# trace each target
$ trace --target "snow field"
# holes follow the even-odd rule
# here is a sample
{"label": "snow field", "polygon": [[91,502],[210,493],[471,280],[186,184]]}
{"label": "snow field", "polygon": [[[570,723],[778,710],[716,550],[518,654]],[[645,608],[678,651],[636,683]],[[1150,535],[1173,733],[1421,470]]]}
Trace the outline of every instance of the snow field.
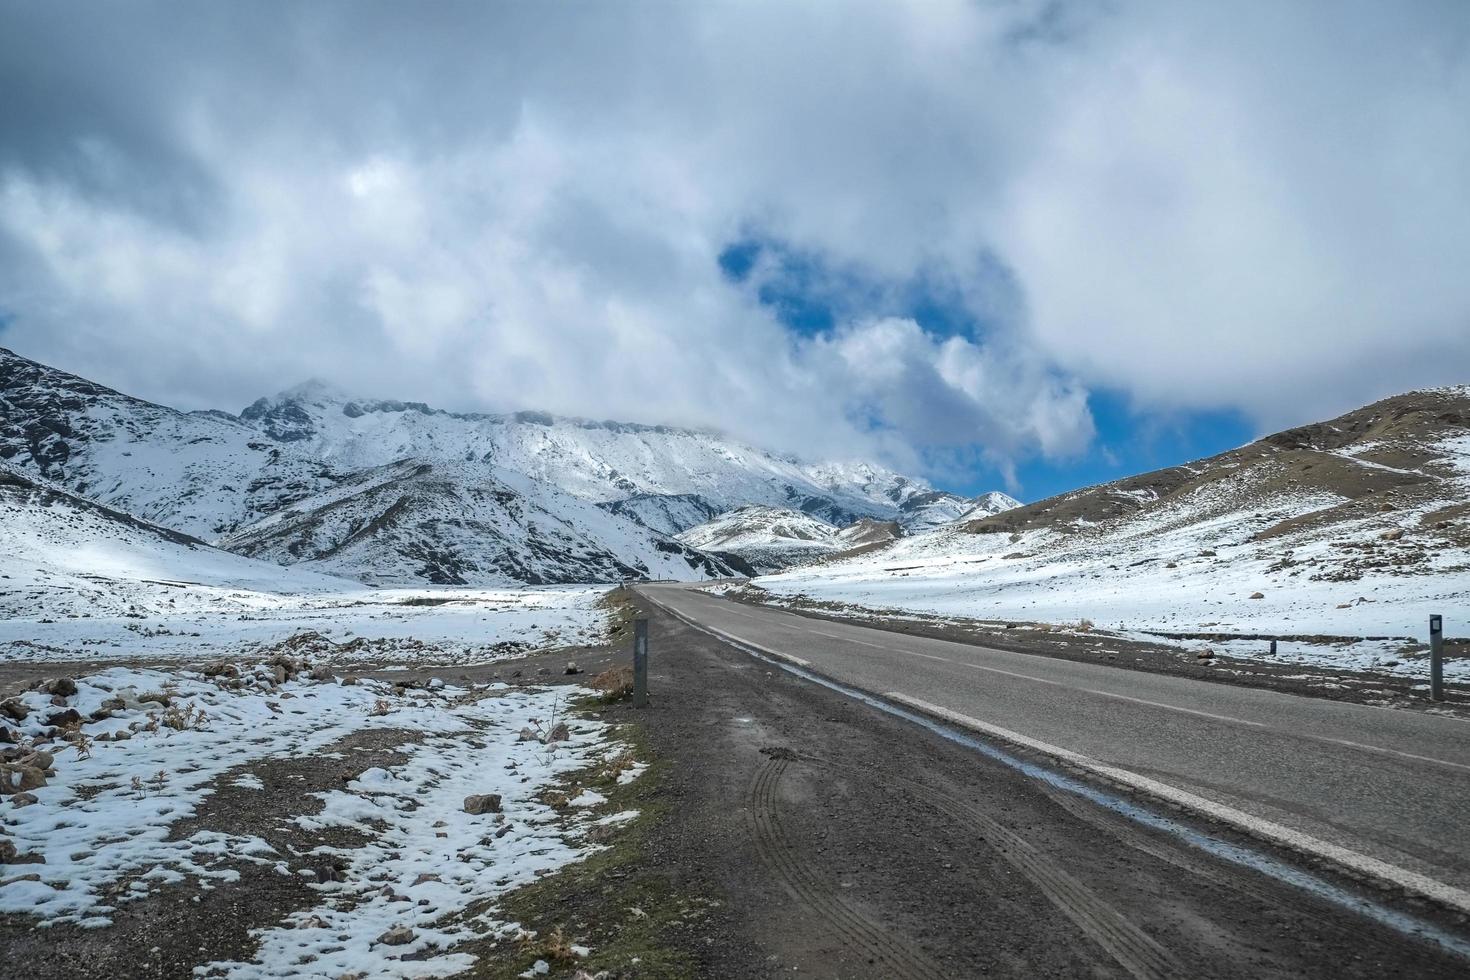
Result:
{"label": "snow field", "polygon": [[[0,912],[34,915],[42,925],[65,921],[103,929],[119,905],[146,897],[155,885],[199,878],[205,887],[229,887],[243,862],[271,865],[281,874],[301,874],[324,857],[336,857],[341,881],[311,881],[320,903],[258,933],[260,946],[252,962],[213,963],[195,972],[216,977],[442,976],[465,969],[474,958],[447,950],[456,942],[480,931],[509,927],[490,918],[456,914],[588,853],[574,828],[595,819],[585,810],[567,822],[536,798],[562,777],[616,752],[601,724],[568,719],[571,737],[563,742],[518,741],[518,733],[534,719],[550,720],[569,692],[491,686],[468,691],[443,684],[396,694],[391,686],[367,680],[354,685],[296,679],[276,686],[263,665],[246,671],[259,685],[235,690],[195,673],[113,668],[80,679],[67,703],[85,716],[120,699],[127,705],[103,720],[82,724],[91,745],[80,748],[60,741],[37,746],[54,753],[54,774],[29,806],[11,798],[0,801],[0,827],[22,855],[41,855],[45,863],[8,865],[0,877]],[[322,812],[293,818],[304,830],[346,826],[368,835],[362,846],[285,855],[260,838],[205,831],[175,841],[170,834],[222,782],[263,791],[259,777],[243,770],[270,758],[307,759],[347,736],[370,728],[422,731],[424,741],[403,745],[408,761],[387,769],[370,767],[343,789],[324,794]],[[17,728],[28,738],[42,734],[44,715],[61,709],[38,690],[22,696],[31,713]],[[472,816],[462,810],[466,795],[500,793],[503,813]],[[399,925],[414,931],[411,943],[386,947],[377,937]],[[449,952],[417,961],[399,959],[432,947]],[[166,724],[187,711],[195,720],[180,730]],[[152,699],[167,696],[169,709]]]}

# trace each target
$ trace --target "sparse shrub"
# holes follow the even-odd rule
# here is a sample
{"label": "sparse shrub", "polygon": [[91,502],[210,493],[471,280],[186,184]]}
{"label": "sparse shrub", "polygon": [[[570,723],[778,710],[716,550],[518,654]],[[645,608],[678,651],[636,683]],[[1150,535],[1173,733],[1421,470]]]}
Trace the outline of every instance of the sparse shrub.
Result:
{"label": "sparse shrub", "polygon": [[553,963],[570,963],[578,959],[562,926],[558,925],[544,935],[523,934],[521,941],[522,949],[527,955]]}
{"label": "sparse shrub", "polygon": [[589,681],[589,686],[602,693],[602,699],[609,702],[619,700],[630,695],[633,689],[634,674],[631,666],[621,665],[609,669],[598,674]]}
{"label": "sparse shrub", "polygon": [[1092,631],[1094,627],[1093,621],[1087,618],[1081,618],[1077,625],[1077,632],[1088,633]]}
{"label": "sparse shrub", "polygon": [[616,781],[621,774],[637,765],[637,760],[631,750],[625,750],[606,760],[601,767],[601,775],[612,781]]}
{"label": "sparse shrub", "polygon": [[202,728],[208,719],[207,713],[196,707],[192,703],[182,708],[177,705],[171,706],[164,711],[161,720],[162,725],[171,729],[178,731]]}

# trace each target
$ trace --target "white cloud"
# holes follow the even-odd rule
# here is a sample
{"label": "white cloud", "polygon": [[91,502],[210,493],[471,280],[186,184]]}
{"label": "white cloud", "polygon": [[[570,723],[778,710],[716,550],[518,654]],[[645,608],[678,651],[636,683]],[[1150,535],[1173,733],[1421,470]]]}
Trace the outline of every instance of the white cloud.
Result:
{"label": "white cloud", "polygon": [[[1263,423],[1299,421],[1415,384],[1465,379],[1470,362],[1470,153],[1467,7],[1195,4],[920,3],[534,8],[437,5],[432,17],[394,5],[198,7],[88,11],[85,33],[62,11],[8,7],[0,41],[0,83],[27,94],[0,109],[0,265],[0,308],[16,317],[0,342],[152,398],[194,406],[242,403],[313,373],[359,389],[461,407],[516,408],[722,426],[771,445],[818,455],[870,452],[931,469],[973,450],[1000,467],[1032,453],[1066,459],[1090,441],[1087,387],[1106,384],[1159,407],[1237,407]],[[817,338],[794,335],[717,267],[722,248],[752,232],[888,284],[926,278],[951,283],[985,333],[948,337],[874,309]],[[160,18],[176,44],[157,45]]]}

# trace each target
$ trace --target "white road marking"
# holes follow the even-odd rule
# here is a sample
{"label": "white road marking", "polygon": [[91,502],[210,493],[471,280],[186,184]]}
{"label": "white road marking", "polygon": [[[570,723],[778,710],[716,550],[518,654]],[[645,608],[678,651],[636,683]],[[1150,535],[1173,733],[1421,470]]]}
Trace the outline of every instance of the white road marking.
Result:
{"label": "white road marking", "polygon": [[[1393,757],[1404,758],[1463,771],[1470,772],[1470,765],[1340,738],[1298,731],[1287,731],[1267,723],[1157,701],[1095,688],[1084,687],[1057,680],[970,662],[945,658],[873,643],[850,637],[842,637],[803,627],[795,627],[806,632],[814,632],[850,643],[855,643],[896,654],[955,664],[973,669],[1108,698],[1154,707],[1163,710],[1206,718],[1224,723],[1274,732],[1292,737],[1341,746]],[[757,648],[774,656],[787,656],[764,647]],[[761,616],[740,612],[742,616],[760,621]],[[731,636],[740,642],[755,646],[751,641]]]}
{"label": "white road marking", "polygon": [[1470,913],[1470,893],[1424,875],[1244,812],[1125,769],[1112,766],[1082,755],[899,692],[887,692],[885,698],[993,737],[1039,751],[1096,774],[1241,828],[1248,832],[1427,896],[1466,913]]}

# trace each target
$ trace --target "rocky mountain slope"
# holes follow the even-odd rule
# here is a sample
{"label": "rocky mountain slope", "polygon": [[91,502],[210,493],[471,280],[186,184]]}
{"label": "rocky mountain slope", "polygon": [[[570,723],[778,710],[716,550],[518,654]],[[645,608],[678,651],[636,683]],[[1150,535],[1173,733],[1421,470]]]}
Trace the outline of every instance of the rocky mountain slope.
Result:
{"label": "rocky mountain slope", "polygon": [[1416,655],[1429,613],[1441,612],[1454,636],[1470,633],[1470,386],[1412,392],[1392,397],[1332,420],[1288,430],[1215,457],[1061,495],[893,543],[885,549],[760,580],[771,591],[830,600],[998,620],[1080,623],[1218,645],[1238,641],[1254,652],[1268,649],[1258,638],[1282,637],[1333,648],[1371,637],[1385,663]]}
{"label": "rocky mountain slope", "polygon": [[0,459],[20,471],[137,517],[238,551],[285,563],[302,563],[367,580],[473,583],[604,581],[630,576],[683,577],[731,574],[732,567],[669,539],[673,534],[750,503],[796,510],[842,526],[864,517],[925,525],[964,512],[969,501],[867,463],[807,464],[706,431],[554,417],[536,412],[493,415],[444,412],[420,403],[355,399],[315,381],[251,404],[238,416],[219,411],[185,412],[142,401],[0,349]]}
{"label": "rocky mountain slope", "polygon": [[869,463],[805,463],[708,431],[561,417],[535,412],[500,414],[453,413],[410,402],[357,400],[315,381],[250,405],[240,417],[268,437],[335,467],[354,470],[412,457],[434,462],[475,460],[518,472],[641,521],[664,534],[681,531],[717,514],[752,503],[800,510],[841,526],[863,516],[902,520],[925,513],[920,508],[947,505],[946,521],[958,516],[970,502]]}
{"label": "rocky mountain slope", "polygon": [[704,554],[529,477],[485,463],[445,464],[411,460],[363,470],[318,496],[299,501],[221,542],[235,552],[285,564],[293,563],[375,584],[421,581],[437,584],[547,584],[641,579],[722,577],[737,573],[717,556]]}
{"label": "rocky mountain slope", "polygon": [[727,512],[675,536],[678,541],[697,549],[730,553],[739,557],[757,571],[771,571],[788,567],[842,550],[842,530],[826,522],[796,510],[758,505],[750,505]]}

